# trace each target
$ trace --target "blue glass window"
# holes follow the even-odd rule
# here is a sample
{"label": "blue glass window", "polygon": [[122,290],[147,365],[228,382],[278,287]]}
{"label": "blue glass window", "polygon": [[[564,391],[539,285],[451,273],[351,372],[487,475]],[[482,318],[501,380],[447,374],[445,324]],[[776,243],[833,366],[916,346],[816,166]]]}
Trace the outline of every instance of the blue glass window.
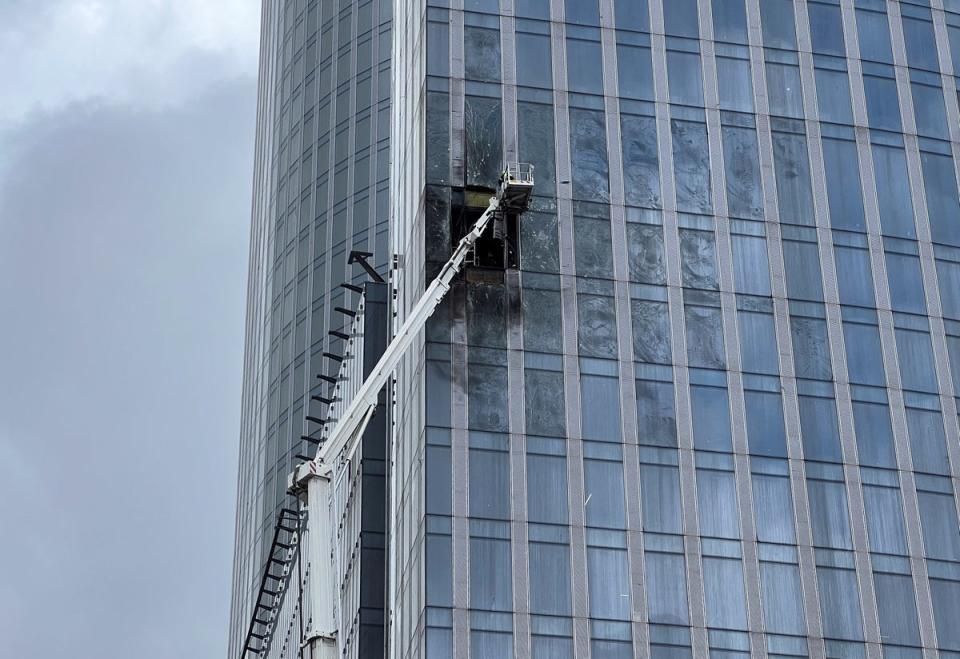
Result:
{"label": "blue glass window", "polygon": [[847,510],[846,493],[843,482],[829,481],[808,478],[807,484],[814,546],[837,549],[852,549],[849,518]]}
{"label": "blue glass window", "polygon": [[637,46],[622,44],[618,44],[617,49],[619,84],[619,93],[621,97],[633,98],[647,100],[654,100],[654,87],[651,54],[651,49],[646,46]]}
{"label": "blue glass window", "polygon": [[663,5],[665,28],[666,34],[670,35],[695,38],[699,36],[697,0],[671,0]]}
{"label": "blue glass window", "polygon": [[653,623],[684,625],[688,623],[688,609],[686,593],[686,580],[684,558],[682,554],[658,553],[647,551],[645,555],[645,587],[647,598],[649,620]]}
{"label": "blue glass window", "polygon": [[661,193],[658,145],[655,119],[650,117],[621,114],[621,134],[623,157],[624,195],[626,204],[647,208],[661,208]]}
{"label": "blue glass window", "polygon": [[567,52],[568,84],[571,91],[593,94],[603,94],[603,69],[601,55],[601,45],[599,41],[576,39],[567,37]]}
{"label": "blue glass window", "polygon": [[796,50],[796,35],[794,15],[794,3],[790,0],[761,0],[760,4],[763,36],[763,43],[765,47],[792,50]]}
{"label": "blue glass window", "polygon": [[746,44],[748,40],[747,20],[744,0],[712,0],[712,10],[714,25],[714,35],[716,40],[734,43]]}
{"label": "blue glass window", "polygon": [[516,37],[516,45],[517,59],[524,64],[517,67],[517,83],[521,85],[545,88],[552,88],[552,67],[550,38],[548,35],[517,32]]}
{"label": "blue glass window", "polygon": [[648,4],[647,0],[615,0],[615,19],[617,29],[631,30],[641,32],[649,32],[649,21]]}
{"label": "blue glass window", "polygon": [[695,122],[671,120],[673,142],[674,171],[676,186],[677,209],[684,212],[701,213],[708,214],[712,212],[711,185],[709,168],[704,165],[709,162],[709,146],[706,125]]}
{"label": "blue glass window", "polygon": [[814,53],[819,53],[844,57],[845,53],[841,11],[839,6],[812,2],[807,5],[810,24],[810,31]]}
{"label": "blue glass window", "polygon": [[855,571],[851,569],[841,569],[818,567],[817,571],[821,608],[821,618],[823,622],[823,633],[825,638],[848,640],[863,640],[862,621],[858,594],[859,592]]}
{"label": "blue glass window", "polygon": [[570,112],[570,141],[571,155],[573,196],[577,199],[601,201],[609,201],[609,168],[607,156],[605,118],[602,112],[571,107]]}
{"label": "blue glass window", "polygon": [[883,235],[914,239],[916,235],[913,214],[913,208],[905,152],[900,148],[874,144],[872,150],[876,185]]}
{"label": "blue glass window", "polygon": [[799,405],[801,428],[805,459],[838,463],[842,461],[842,457],[835,400],[831,398],[808,396],[799,396]]}
{"label": "blue glass window", "polygon": [[888,22],[886,13],[857,9],[856,12],[860,55],[862,59],[893,64],[893,59]]}
{"label": "blue glass window", "polygon": [[754,110],[752,80],[749,60],[718,56],[716,60],[720,109],[751,113]]}
{"label": "blue glass window", "polygon": [[865,219],[861,187],[859,162],[855,142],[845,140],[823,139],[823,151],[827,182],[827,188],[831,222],[832,227],[860,231],[865,231]]}
{"label": "blue glass window", "polygon": [[936,42],[932,20],[930,18],[930,9],[920,11],[927,15],[927,20],[908,17],[905,12],[902,20],[904,37],[906,44],[908,66],[935,71],[939,70]]}
{"label": "blue glass window", "polygon": [[819,113],[822,121],[844,124],[853,124],[849,83],[846,71],[839,71],[820,68],[815,68],[815,78]]}
{"label": "blue glass window", "polygon": [[953,160],[950,156],[925,151],[921,151],[921,158],[927,206],[933,241],[951,245],[960,245],[960,202],[958,198],[956,177]]}
{"label": "blue glass window", "polygon": [[736,292],[754,295],[769,296],[771,292],[770,284],[769,263],[767,253],[766,240],[762,236],[742,235],[735,234],[731,236],[734,265],[734,282]]}
{"label": "blue glass window", "polygon": [[564,456],[529,454],[527,460],[528,517],[530,522],[557,524],[568,524],[567,505],[566,462]]}
{"label": "blue glass window", "polygon": [[774,316],[770,313],[742,310],[738,312],[738,323],[740,332],[741,354],[741,367],[746,372],[774,375],[779,374],[779,357],[777,347]]}
{"label": "blue glass window", "polygon": [[732,442],[730,428],[730,416],[727,390],[721,387],[699,386],[691,386],[690,391],[693,422],[694,446],[699,449],[732,452]]}
{"label": "blue glass window", "polygon": [[760,577],[761,581],[765,628],[768,633],[802,636],[806,633],[806,628],[799,571],[797,565],[766,562],[761,562],[760,567]]}
{"label": "blue glass window", "polygon": [[571,612],[569,547],[564,544],[550,544],[542,542],[529,542],[530,610],[534,614],[569,616]]}
{"label": "blue glass window", "polygon": [[705,601],[707,614],[707,625],[714,628],[725,629],[746,629],[747,625],[743,580],[742,565],[739,560],[709,557],[702,558]]}
{"label": "blue glass window", "polygon": [[896,487],[882,487],[864,484],[863,489],[864,501],[871,551],[884,554],[907,555],[907,543],[900,492]]}
{"label": "blue glass window", "polygon": [[884,404],[853,401],[853,410],[859,460],[862,465],[887,468],[896,468],[897,462],[888,407]]}
{"label": "blue glass window", "polygon": [[940,139],[949,139],[949,134],[942,90],[939,86],[930,85],[913,82],[911,86],[917,133],[922,136]]}
{"label": "blue glass window", "polygon": [[703,89],[700,54],[696,53],[667,50],[667,63],[669,83],[670,102],[686,105],[703,106]]}
{"label": "blue glass window", "polygon": [[599,26],[599,8],[597,0],[565,0],[565,20],[569,23],[576,23]]}
{"label": "blue glass window", "polygon": [[896,80],[892,76],[892,70],[890,77],[864,76],[863,81],[867,104],[868,117],[869,125],[873,128],[899,132],[902,126],[900,116],[898,96]]}
{"label": "blue glass window", "polygon": [[763,219],[763,192],[760,182],[759,157],[756,133],[753,129],[730,126],[723,126],[722,130],[728,212],[731,217]]}
{"label": "blue glass window", "polygon": [[721,471],[709,469],[697,469],[697,495],[701,535],[718,538],[740,539],[739,521],[735,477],[733,471]]}
{"label": "blue glass window", "polygon": [[780,394],[766,391],[748,391],[744,392],[747,420],[747,435],[749,442],[749,449],[751,454],[772,457],[787,457],[783,410]]}
{"label": "blue glass window", "polygon": [[752,486],[756,524],[757,539],[762,542],[785,544],[794,544],[796,540],[790,479],[786,474],[786,466],[784,463],[782,475],[753,473],[752,478]]}
{"label": "blue glass window", "polygon": [[778,197],[778,207],[781,221],[788,223],[814,225],[813,199],[812,195],[809,162],[805,135],[796,133],[774,132],[773,137],[774,160]]}

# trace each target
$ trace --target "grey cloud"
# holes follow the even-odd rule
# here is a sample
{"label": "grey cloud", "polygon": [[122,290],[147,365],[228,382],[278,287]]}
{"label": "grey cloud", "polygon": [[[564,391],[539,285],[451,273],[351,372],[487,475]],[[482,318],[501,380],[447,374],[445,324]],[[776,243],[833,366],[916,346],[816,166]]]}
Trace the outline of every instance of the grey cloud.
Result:
{"label": "grey cloud", "polygon": [[224,655],[231,564],[256,81],[246,78],[214,86],[181,106],[161,112],[88,102],[32,118],[8,131],[2,144],[6,167],[0,178],[0,530],[0,566],[0,629],[4,655],[24,659],[57,656],[111,658],[219,657]]}

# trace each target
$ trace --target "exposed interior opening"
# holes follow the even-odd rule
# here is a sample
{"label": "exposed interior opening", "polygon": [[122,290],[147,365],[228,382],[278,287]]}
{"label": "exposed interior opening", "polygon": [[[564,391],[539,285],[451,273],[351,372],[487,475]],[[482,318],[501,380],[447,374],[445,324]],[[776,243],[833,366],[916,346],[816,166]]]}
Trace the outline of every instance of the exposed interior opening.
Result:
{"label": "exposed interior opening", "polygon": [[[490,223],[484,233],[478,240],[473,251],[467,262],[467,268],[495,271],[519,268],[519,249],[518,216],[514,214],[505,214]],[[480,217],[487,208],[490,198],[496,195],[494,189],[469,187],[464,189],[453,189],[451,210],[452,230],[451,235],[453,248]]]}

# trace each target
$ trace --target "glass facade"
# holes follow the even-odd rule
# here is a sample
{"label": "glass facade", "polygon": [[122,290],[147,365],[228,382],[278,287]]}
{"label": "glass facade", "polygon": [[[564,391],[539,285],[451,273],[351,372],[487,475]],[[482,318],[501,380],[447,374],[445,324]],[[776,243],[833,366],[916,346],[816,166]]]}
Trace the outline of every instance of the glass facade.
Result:
{"label": "glass facade", "polygon": [[395,288],[395,323],[401,322],[452,249],[471,192],[492,186],[505,160],[536,166],[535,201],[518,225],[519,270],[465,272],[397,372],[389,459],[388,656],[436,659],[696,657],[960,658],[960,428],[957,415],[960,396],[960,0],[417,0],[389,2],[266,0],[233,624],[244,625],[243,597],[257,573],[257,542],[268,530],[306,409],[303,403],[329,328],[344,250],[369,248]]}
{"label": "glass facade", "polygon": [[360,269],[346,264],[351,250],[374,252],[371,262],[382,274],[388,270],[389,158],[392,5],[388,0],[263,0],[245,359],[229,656],[234,659],[240,655],[280,507],[296,507],[286,495],[287,477],[300,454],[309,455],[316,449],[299,438],[320,428],[304,419],[306,415],[323,418],[324,407],[309,396],[326,394],[327,384],[314,376],[335,373],[338,367],[322,357],[323,351],[342,353],[341,341],[327,333],[350,325],[336,307],[354,308],[358,296],[338,286],[342,282],[359,282],[367,279]]}
{"label": "glass facade", "polygon": [[467,272],[429,325],[422,350],[399,371],[391,557],[392,657],[508,657],[960,657],[960,528],[958,522],[960,339],[960,206],[958,202],[960,1],[940,0],[428,0],[411,3],[396,34],[392,248],[403,260],[396,277],[401,318],[450,251],[463,190],[492,185],[503,159],[536,165],[536,200],[519,228],[521,267],[500,277]]}

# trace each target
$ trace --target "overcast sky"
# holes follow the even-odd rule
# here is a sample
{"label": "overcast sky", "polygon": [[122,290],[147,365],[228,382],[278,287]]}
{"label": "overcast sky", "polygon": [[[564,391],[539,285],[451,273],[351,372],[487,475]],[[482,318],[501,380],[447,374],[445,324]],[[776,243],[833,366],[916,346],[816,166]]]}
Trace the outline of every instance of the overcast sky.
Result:
{"label": "overcast sky", "polygon": [[258,0],[0,0],[0,635],[3,657],[53,658],[225,658],[232,552],[259,24]]}

